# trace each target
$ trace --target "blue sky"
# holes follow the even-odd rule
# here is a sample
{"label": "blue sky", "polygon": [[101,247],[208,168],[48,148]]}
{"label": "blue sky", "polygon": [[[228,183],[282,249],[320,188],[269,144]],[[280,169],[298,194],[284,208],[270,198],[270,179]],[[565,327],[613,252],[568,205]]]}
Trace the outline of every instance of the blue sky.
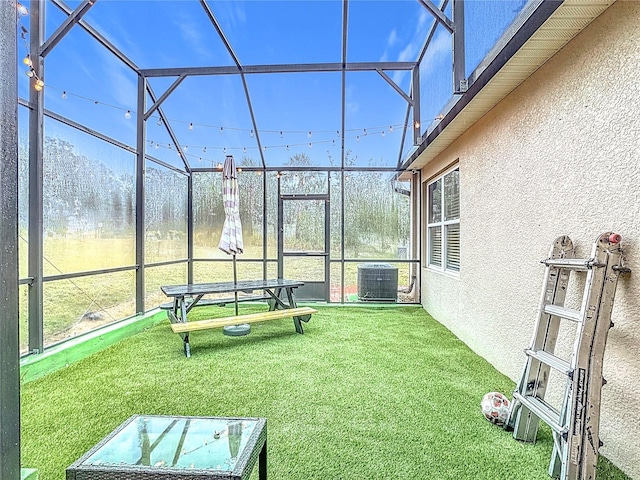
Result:
{"label": "blue sky", "polygon": [[[246,77],[267,165],[281,165],[298,152],[308,155],[315,166],[340,162],[341,99],[342,79],[340,72],[254,75]],[[233,60],[197,0],[99,0],[83,18],[141,68],[234,65]],[[296,1],[208,1],[211,8],[242,65],[340,62],[342,49],[342,1]],[[45,107],[127,144],[134,146],[137,75],[76,25],[45,60]],[[214,165],[223,160],[226,153],[238,158],[248,157],[259,163],[260,157],[241,79],[238,75],[188,77],[162,106],[193,167]],[[396,166],[400,150],[402,129],[407,109],[406,101],[376,72],[348,72],[346,79],[346,110],[345,144],[358,165]],[[415,61],[434,19],[417,0],[371,1],[353,0],[349,3],[347,58],[348,62]],[[467,9],[467,71],[471,71],[522,7],[522,0],[470,0]],[[422,123],[425,129],[451,97],[451,35],[439,26],[421,68]],[[148,153],[176,166],[182,165],[166,129],[153,118],[147,124]],[[50,35],[67,16],[48,2],[46,36]],[[385,72],[408,94],[410,78],[409,72],[391,71]],[[176,78],[152,78],[150,83],[158,97]],[[46,135],[69,134],[68,128],[59,129],[53,121],[46,121]],[[27,78],[19,83],[19,96],[27,98]],[[403,155],[411,148],[409,133]],[[132,111],[132,119],[125,119],[126,110]],[[83,143],[80,133],[73,143]],[[18,56],[26,54],[21,43]],[[68,2],[73,9],[81,2]]]}

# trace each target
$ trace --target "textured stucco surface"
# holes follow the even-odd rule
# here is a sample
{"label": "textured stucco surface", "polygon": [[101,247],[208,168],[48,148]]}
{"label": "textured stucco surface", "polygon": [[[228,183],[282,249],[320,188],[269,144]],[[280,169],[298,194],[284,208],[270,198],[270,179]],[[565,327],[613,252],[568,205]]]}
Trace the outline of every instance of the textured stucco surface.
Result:
{"label": "textured stucco surface", "polygon": [[[602,453],[632,477],[640,479],[640,294],[640,135],[638,101],[640,97],[640,1],[619,0],[423,170],[424,181],[452,162],[459,159],[461,192],[461,271],[459,277],[422,269],[422,303],[427,311],[514,381],[519,378],[525,361],[523,350],[528,346],[533,330],[544,271],[539,261],[546,257],[554,238],[565,233],[572,237],[579,257],[588,257],[593,242],[600,233],[614,231],[622,235],[627,265],[635,272],[619,281],[605,361],[603,374],[609,383],[604,387],[601,425]],[[574,328],[562,331],[558,352],[569,351]],[[581,294],[578,284],[572,284],[568,295],[575,303]]]}

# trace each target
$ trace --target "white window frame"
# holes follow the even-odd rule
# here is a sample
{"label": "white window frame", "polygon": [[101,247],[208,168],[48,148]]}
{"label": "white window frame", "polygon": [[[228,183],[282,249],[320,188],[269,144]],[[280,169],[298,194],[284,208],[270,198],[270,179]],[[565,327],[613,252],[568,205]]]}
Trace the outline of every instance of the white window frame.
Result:
{"label": "white window frame", "polygon": [[[451,225],[460,225],[460,212],[457,219],[444,220],[445,204],[445,197],[444,184],[446,176],[457,170],[459,176],[459,164],[457,164],[441,174],[427,182],[425,192],[425,216],[426,230],[425,234],[426,240],[425,263],[428,269],[455,275],[459,275],[461,265],[458,263],[458,269],[447,267],[447,239],[446,237],[447,227]],[[429,222],[430,216],[431,194],[430,187],[439,181],[441,182],[441,210],[440,221],[434,222]],[[432,262],[431,228],[440,227],[440,244],[441,248],[440,257],[440,265]],[[460,249],[460,242],[457,247]]]}

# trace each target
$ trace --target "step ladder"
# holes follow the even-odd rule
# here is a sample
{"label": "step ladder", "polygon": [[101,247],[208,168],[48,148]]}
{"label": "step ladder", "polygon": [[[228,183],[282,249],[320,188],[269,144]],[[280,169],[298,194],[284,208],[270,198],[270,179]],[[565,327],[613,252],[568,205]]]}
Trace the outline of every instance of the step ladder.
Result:
{"label": "step ladder", "polygon": [[[619,274],[631,272],[624,265],[623,253],[620,246],[621,236],[609,231],[599,236],[594,243],[590,259],[575,259],[573,243],[568,236],[557,237],[551,248],[549,258],[542,261],[546,266],[543,286],[538,315],[530,348],[525,350],[527,358],[522,377],[514,392],[509,418],[504,427],[513,429],[514,438],[527,442],[535,442],[540,419],[551,427],[554,441],[554,446],[548,474],[563,480],[594,480],[599,445],[599,426],[601,391],[603,384],[602,367],[608,331],[613,325],[610,319]],[[575,322],[576,332],[571,358],[563,359],[553,355],[562,321]],[[576,281],[585,281],[580,310],[567,308],[564,303],[571,272],[586,272],[586,275],[576,276]],[[561,408],[557,408],[544,400],[552,369],[557,371],[566,383]]]}

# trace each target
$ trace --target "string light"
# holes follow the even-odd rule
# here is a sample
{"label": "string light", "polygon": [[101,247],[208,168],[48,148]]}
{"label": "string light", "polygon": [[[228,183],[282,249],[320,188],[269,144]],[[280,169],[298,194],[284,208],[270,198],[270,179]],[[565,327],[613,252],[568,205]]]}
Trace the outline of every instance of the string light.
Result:
{"label": "string light", "polygon": [[17,10],[20,16],[24,16],[28,15],[28,10],[26,7],[19,3],[17,3]]}
{"label": "string light", "polygon": [[131,112],[132,111],[128,110],[127,111],[124,116],[125,116],[126,119],[131,119]]}
{"label": "string light", "polygon": [[23,59],[23,64],[29,68],[25,73],[29,78],[35,79],[33,86],[36,91],[42,91],[44,86],[44,82],[38,75],[33,65],[29,50],[29,46],[27,40],[28,30],[22,23],[21,17],[29,15],[28,9],[23,5],[16,1],[16,7],[18,15],[18,19],[20,35],[27,53]]}
{"label": "string light", "polygon": [[63,91],[61,97],[61,98],[66,100],[67,98],[67,96],[66,91]]}
{"label": "string light", "polygon": [[184,151],[187,152],[189,148],[188,145],[185,145],[183,148]]}
{"label": "string light", "polygon": [[207,148],[205,145],[203,148],[203,153],[206,153],[207,152]]}
{"label": "string light", "polygon": [[221,126],[219,130],[219,133],[222,134],[223,134],[224,129],[225,128]]}
{"label": "string light", "polygon": [[156,121],[157,126],[162,126],[162,120],[159,118],[157,122]]}
{"label": "string light", "polygon": [[193,123],[190,123],[188,128],[189,130],[193,130],[194,126],[193,128]]}
{"label": "string light", "polygon": [[253,138],[254,138],[254,132],[252,129],[250,132],[250,137]]}

